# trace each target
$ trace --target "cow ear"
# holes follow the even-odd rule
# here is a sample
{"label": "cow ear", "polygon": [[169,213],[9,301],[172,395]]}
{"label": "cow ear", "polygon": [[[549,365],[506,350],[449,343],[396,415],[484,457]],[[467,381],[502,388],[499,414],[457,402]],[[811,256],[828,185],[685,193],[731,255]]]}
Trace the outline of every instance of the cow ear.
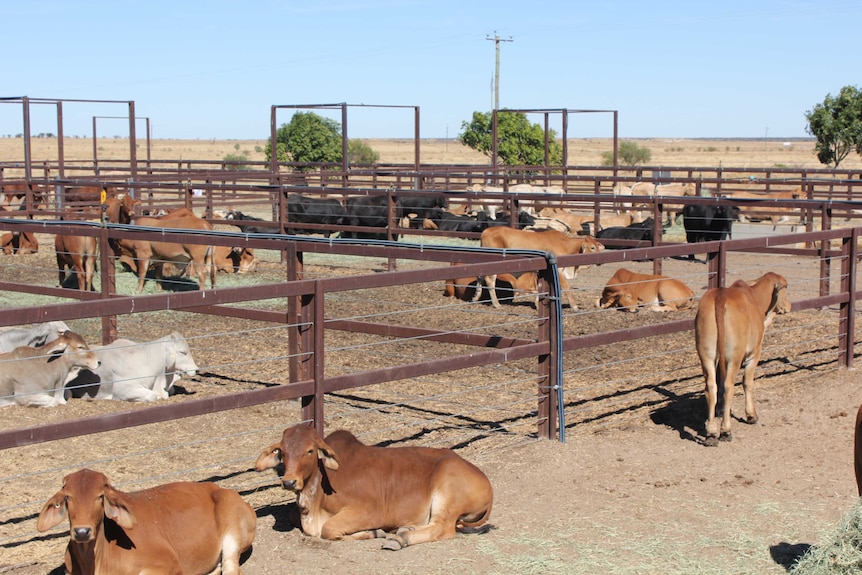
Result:
{"label": "cow ear", "polygon": [[124,529],[132,529],[137,522],[137,520],[127,506],[122,493],[107,485],[104,489],[103,496],[103,503],[105,516],[115,521],[118,525]]}
{"label": "cow ear", "polygon": [[255,463],[255,471],[261,471],[275,467],[284,460],[280,444],[274,444],[263,451],[258,457]]}
{"label": "cow ear", "polygon": [[67,512],[65,494],[61,491],[53,496],[43,507],[38,517],[37,524],[37,531],[43,532],[56,526],[64,520]]}
{"label": "cow ear", "polygon": [[48,362],[51,362],[57,359],[66,351],[68,344],[65,342],[61,342],[56,345],[52,346],[48,349]]}
{"label": "cow ear", "polygon": [[323,440],[318,440],[318,457],[326,468],[333,470],[338,470],[339,464],[335,452]]}

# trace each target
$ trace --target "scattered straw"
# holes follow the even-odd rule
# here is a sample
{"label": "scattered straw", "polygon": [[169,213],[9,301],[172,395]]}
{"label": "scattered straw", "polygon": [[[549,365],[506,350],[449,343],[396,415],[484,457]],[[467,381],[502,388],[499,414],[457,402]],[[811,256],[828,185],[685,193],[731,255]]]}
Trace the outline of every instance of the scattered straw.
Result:
{"label": "scattered straw", "polygon": [[855,507],[843,517],[835,531],[828,535],[822,544],[810,548],[791,569],[790,573],[794,575],[854,575],[862,573],[862,503],[858,503]]}

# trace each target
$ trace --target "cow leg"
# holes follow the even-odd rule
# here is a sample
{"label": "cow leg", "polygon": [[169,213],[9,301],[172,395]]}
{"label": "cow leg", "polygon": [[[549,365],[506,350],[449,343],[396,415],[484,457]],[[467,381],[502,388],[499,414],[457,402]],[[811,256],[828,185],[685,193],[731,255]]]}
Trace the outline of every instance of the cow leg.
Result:
{"label": "cow leg", "polygon": [[[498,300],[496,292],[496,283],[497,275],[495,274],[493,275],[485,276],[484,281],[486,288],[488,289],[493,307],[498,308],[502,307]],[[481,295],[481,289],[477,289],[478,297],[474,295],[474,300],[472,301],[477,301]]]}
{"label": "cow leg", "polygon": [[756,410],[754,397],[755,381],[755,369],[759,361],[760,351],[760,346],[749,360],[743,367],[744,371],[743,380],[745,403],[745,408],[746,422],[750,424],[756,424],[759,420]]}
{"label": "cow leg", "polygon": [[96,263],[95,256],[92,255],[88,257],[84,263],[85,273],[85,287],[86,291],[93,291],[93,280],[95,272]]}
{"label": "cow leg", "polygon": [[574,297],[574,294],[569,285],[564,275],[560,274],[559,279],[561,293],[569,303],[570,309],[575,310],[579,309]]}
{"label": "cow leg", "polygon": [[736,362],[729,362],[726,371],[722,386],[723,392],[723,400],[722,411],[721,428],[719,436],[720,441],[732,441],[731,425],[732,419],[732,407],[736,377],[738,370]]}
{"label": "cow leg", "polygon": [[716,446],[718,443],[718,422],[715,416],[715,412],[717,401],[716,365],[714,363],[704,360],[703,369],[706,382],[706,387],[705,391],[707,403],[707,416],[705,424],[706,436],[705,445],[710,446]]}
{"label": "cow leg", "polygon": [[333,540],[363,540],[377,538],[386,535],[380,529],[367,529],[368,519],[362,512],[354,512],[348,509],[338,512],[333,516],[322,526],[320,536],[322,539]]}
{"label": "cow leg", "polygon": [[456,532],[456,518],[433,513],[428,524],[418,527],[400,527],[395,534],[389,535],[381,548],[389,550],[398,550],[412,545],[455,538]]}
{"label": "cow leg", "polygon": [[83,263],[82,258],[80,254],[76,255],[73,255],[73,269],[77,276],[79,290],[83,291],[87,290],[86,283],[86,277]]}

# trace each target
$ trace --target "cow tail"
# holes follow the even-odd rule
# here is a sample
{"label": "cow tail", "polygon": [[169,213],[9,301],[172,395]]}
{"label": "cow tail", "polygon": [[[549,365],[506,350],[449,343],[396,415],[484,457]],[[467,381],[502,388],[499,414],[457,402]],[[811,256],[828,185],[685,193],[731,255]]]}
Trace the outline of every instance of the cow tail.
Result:
{"label": "cow tail", "polygon": [[714,302],[715,308],[716,331],[717,343],[716,341],[717,359],[717,383],[722,386],[726,384],[727,368],[725,342],[725,325],[726,299],[720,291]]}

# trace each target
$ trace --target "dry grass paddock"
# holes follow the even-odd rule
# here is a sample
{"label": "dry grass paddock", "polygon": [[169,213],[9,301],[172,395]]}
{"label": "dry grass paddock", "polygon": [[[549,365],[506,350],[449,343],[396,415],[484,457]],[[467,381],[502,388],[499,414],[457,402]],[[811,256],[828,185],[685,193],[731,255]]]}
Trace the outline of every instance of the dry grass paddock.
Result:
{"label": "dry grass paddock", "polygon": [[[649,166],[685,166],[755,168],[824,168],[814,155],[814,140],[795,140],[788,142],[772,139],[766,141],[753,139],[691,139],[658,138],[635,140],[637,144],[649,149],[652,156]],[[151,142],[150,157],[154,160],[194,159],[199,160],[223,160],[227,156],[244,156],[253,161],[264,161],[265,140],[187,140],[155,139]],[[489,161],[484,155],[462,145],[455,139],[421,139],[421,162],[429,164],[483,164]],[[600,165],[603,153],[611,151],[612,140],[608,138],[569,139],[569,165]],[[362,139],[379,154],[381,163],[412,163],[414,159],[413,140]],[[129,144],[126,138],[98,138],[97,154],[100,159],[122,159],[129,157]],[[65,138],[64,155],[67,160],[93,159],[93,144],[90,138]],[[34,138],[31,145],[33,159],[55,159],[57,154],[57,140],[50,138]],[[0,138],[0,162],[23,158],[23,138]],[[862,168],[862,158],[854,152],[842,164],[841,168],[854,169]],[[139,160],[146,159],[146,140],[138,138],[137,156]]]}

